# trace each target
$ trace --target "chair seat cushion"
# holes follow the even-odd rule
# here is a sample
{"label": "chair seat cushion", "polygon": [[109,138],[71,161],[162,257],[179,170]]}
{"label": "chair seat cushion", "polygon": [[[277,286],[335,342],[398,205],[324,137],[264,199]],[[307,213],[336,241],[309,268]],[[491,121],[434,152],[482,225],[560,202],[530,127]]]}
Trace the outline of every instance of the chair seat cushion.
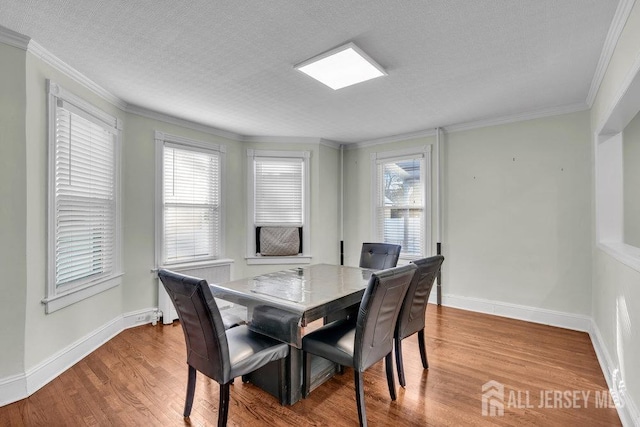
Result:
{"label": "chair seat cushion", "polygon": [[286,357],[289,353],[289,345],[249,330],[246,325],[241,325],[230,329],[226,331],[231,369],[230,378],[234,378],[240,376],[250,373],[270,362]]}
{"label": "chair seat cushion", "polygon": [[354,353],[356,324],[354,319],[345,319],[332,322],[304,336],[302,340],[302,346],[304,351],[326,358],[344,366],[354,367],[354,361],[353,357]]}

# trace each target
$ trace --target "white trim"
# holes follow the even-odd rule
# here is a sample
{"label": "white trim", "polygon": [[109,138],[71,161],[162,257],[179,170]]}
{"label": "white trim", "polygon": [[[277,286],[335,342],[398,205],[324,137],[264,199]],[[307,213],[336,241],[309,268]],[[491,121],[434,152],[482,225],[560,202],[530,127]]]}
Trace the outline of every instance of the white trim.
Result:
{"label": "white trim", "polygon": [[206,150],[224,153],[228,152],[226,151],[226,145],[201,141],[180,136],[165,133],[158,131],[154,131],[154,138],[157,144],[159,141],[164,142],[170,145],[176,145],[190,147],[194,147]]}
{"label": "white trim", "polygon": [[30,40],[29,37],[5,27],[0,25],[0,43],[1,43],[27,51]]}
{"label": "white trim", "polygon": [[608,254],[615,259],[621,262],[631,268],[639,272],[640,272],[640,248],[635,247],[621,242],[607,242],[599,241],[597,244],[597,248]]}
{"label": "white trim", "polygon": [[386,160],[399,159],[405,157],[414,157],[417,155],[422,154],[425,158],[429,152],[430,154],[432,150],[432,145],[427,145],[420,147],[412,147],[398,150],[377,152],[371,153],[371,160]]}
{"label": "white trim", "polygon": [[173,271],[180,271],[211,267],[214,266],[219,266],[230,265],[234,263],[234,259],[224,258],[222,259],[210,260],[204,261],[174,264],[170,264],[151,269],[151,273],[157,273],[160,268],[164,268],[169,269]]}
{"label": "white trim", "polygon": [[0,406],[6,405],[25,398],[31,395],[118,334],[124,330],[133,327],[156,322],[157,308],[149,308],[120,315],[34,366],[28,369],[23,373],[0,379]]}
{"label": "white trim", "polygon": [[165,123],[172,124],[204,133],[217,136],[236,141],[242,141],[243,136],[236,133],[211,126],[176,117],[131,104],[127,104],[125,111],[129,113],[159,121]]}
{"label": "white trim", "polygon": [[0,378],[0,407],[13,403],[29,396],[27,389],[27,379],[24,373],[13,375],[4,378]]}
{"label": "white trim", "polygon": [[122,273],[112,276],[111,276],[95,282],[90,282],[80,287],[73,288],[66,292],[56,292],[54,295],[45,297],[41,301],[45,306],[45,313],[48,314],[93,296],[120,285],[122,281]]}
{"label": "white trim", "polygon": [[[469,122],[439,127],[443,132],[450,133],[466,131],[482,128],[519,122],[536,119],[555,116],[588,110],[590,107],[585,103],[577,103],[561,106],[548,108],[494,118],[490,118]],[[431,128],[425,130],[402,134],[394,135],[376,139],[344,144],[348,150],[357,149],[390,143],[406,141],[410,139],[414,139],[432,137],[436,135],[435,129]]]}
{"label": "white trim", "polygon": [[239,141],[253,143],[267,143],[290,144],[315,144],[322,145],[339,150],[344,143],[317,137],[303,137],[281,136],[261,136],[253,135],[255,136],[246,135],[239,137]]}
{"label": "white trim", "polygon": [[310,151],[291,151],[269,150],[261,150],[247,149],[247,157],[251,158],[264,157],[287,158],[295,158],[308,159],[312,156]]}
{"label": "white trim", "polygon": [[[443,294],[442,299],[442,305],[450,307],[515,319],[580,331],[589,332],[591,325],[591,316],[575,314],[540,308],[478,298],[453,295],[449,294]],[[435,296],[432,292],[429,299],[429,303],[435,303]]]}
{"label": "white trim", "polygon": [[126,110],[128,104],[108,91],[48,51],[32,39],[29,43],[27,51],[44,62],[67,76],[76,82],[82,85],[109,103],[122,110]]}
{"label": "white trim", "polygon": [[[614,374],[616,367],[608,351],[599,329],[595,321],[591,318],[591,323],[589,331],[590,338],[594,348],[598,362],[605,378],[609,390],[618,392],[618,388],[614,381]],[[640,412],[637,405],[628,393],[623,393],[620,395],[623,404],[616,407],[619,416],[623,426],[640,426]]]}
{"label": "white trim", "polygon": [[591,108],[599,90],[607,69],[616,47],[617,43],[635,3],[635,0],[620,0],[607,34],[601,53],[591,84],[586,100],[587,105]]}
{"label": "white trim", "polygon": [[509,115],[491,119],[492,118],[448,126],[442,128],[445,132],[450,133],[466,131],[493,126],[509,124],[524,121],[556,116],[589,110],[589,106],[585,103],[577,103],[567,105],[542,109],[533,111]]}
{"label": "white trim", "polygon": [[116,130],[122,130],[122,121],[110,114],[97,107],[91,103],[69,91],[50,79],[46,79],[46,86],[47,94],[61,100],[65,103],[69,103],[73,107],[77,108],[96,119],[98,119],[108,126]]}
{"label": "white trim", "polygon": [[434,130],[430,128],[431,129],[422,130],[414,132],[406,133],[384,137],[376,139],[344,144],[347,150],[357,149],[390,143],[406,141],[410,139],[416,139],[434,136],[435,134]]}

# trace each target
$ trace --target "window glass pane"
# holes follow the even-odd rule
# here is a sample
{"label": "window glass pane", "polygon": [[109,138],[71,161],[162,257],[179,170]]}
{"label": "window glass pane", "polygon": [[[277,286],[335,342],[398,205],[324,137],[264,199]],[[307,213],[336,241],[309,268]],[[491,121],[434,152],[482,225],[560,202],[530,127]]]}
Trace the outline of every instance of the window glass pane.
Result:
{"label": "window glass pane", "polygon": [[115,189],[116,181],[116,152],[115,135],[98,125],[61,107],[56,107],[55,138],[55,286],[59,287],[81,279],[87,279],[110,274],[114,271],[116,219]]}
{"label": "window glass pane", "polygon": [[217,153],[164,146],[163,184],[164,208],[163,250],[165,263],[190,261],[217,258],[219,250],[219,238],[220,220],[219,216],[220,180],[220,158]]}
{"label": "window glass pane", "polygon": [[301,159],[255,159],[255,224],[259,226],[266,225],[291,225],[302,226],[303,218],[303,163]]}
{"label": "window glass pane", "polygon": [[380,162],[378,168],[378,231],[379,237],[386,243],[398,244],[402,246],[402,255],[412,257],[419,257],[423,256],[425,232],[424,179],[423,162],[422,157]]}

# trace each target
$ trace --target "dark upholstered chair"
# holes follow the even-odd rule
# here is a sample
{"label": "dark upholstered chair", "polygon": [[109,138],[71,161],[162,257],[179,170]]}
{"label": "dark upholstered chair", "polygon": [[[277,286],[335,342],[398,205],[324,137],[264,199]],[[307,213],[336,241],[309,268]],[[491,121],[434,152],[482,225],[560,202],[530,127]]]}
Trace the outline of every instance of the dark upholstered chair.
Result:
{"label": "dark upholstered chair", "polygon": [[[381,270],[396,267],[399,257],[401,249],[401,245],[397,245],[382,243],[363,243],[361,253],[359,267],[375,270]],[[324,318],[324,324],[343,318],[347,318],[355,316],[358,310],[358,304],[354,305],[338,312],[335,312]]]}
{"label": "dark upholstered chair", "polygon": [[374,273],[369,281],[361,302],[357,318],[337,320],[322,327],[304,336],[302,340],[303,358],[303,398],[309,394],[311,377],[311,354],[316,355],[334,362],[340,365],[353,367],[354,373],[357,407],[361,426],[367,424],[365,409],[363,382],[363,372],[384,357],[390,395],[392,400],[397,399],[394,381],[392,353],[393,345],[393,333],[403,299],[417,269],[414,264],[404,266],[388,269]]}
{"label": "dark upholstered chair", "polygon": [[[254,371],[273,361],[280,361],[280,370],[286,369],[285,360],[290,352],[288,345],[251,331],[244,325],[225,330],[219,311],[206,280],[196,278],[161,269],[158,274],[175,307],[184,332],[187,350],[188,378],[184,417],[189,417],[193,403],[196,381],[196,372],[199,371],[220,384],[220,393],[218,426],[226,426],[229,402],[229,387],[234,378]],[[281,386],[281,403],[284,399],[284,391]]]}
{"label": "dark upholstered chair", "polygon": [[381,243],[363,243],[361,253],[359,267],[364,268],[379,270],[391,268],[396,266],[398,261],[401,249],[400,245]]}
{"label": "dark upholstered chair", "polygon": [[424,369],[428,369],[428,364],[426,352],[424,333],[425,324],[426,308],[431,290],[435,279],[439,271],[444,260],[444,256],[439,255],[431,257],[412,261],[419,268],[405,296],[395,329],[394,336],[396,359],[396,363],[400,385],[405,388],[406,383],[404,374],[401,343],[403,339],[417,332],[418,338],[419,348]]}

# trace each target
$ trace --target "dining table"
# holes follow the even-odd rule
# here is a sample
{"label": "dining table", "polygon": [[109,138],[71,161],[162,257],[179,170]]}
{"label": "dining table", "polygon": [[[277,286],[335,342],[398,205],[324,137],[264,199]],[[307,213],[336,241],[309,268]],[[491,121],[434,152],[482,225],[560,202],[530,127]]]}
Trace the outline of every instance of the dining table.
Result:
{"label": "dining table", "polygon": [[[357,309],[374,270],[340,265],[324,264],[315,264],[268,273],[222,283],[210,284],[212,296],[246,308],[248,326],[252,331],[266,335],[290,345],[290,353],[286,372],[279,372],[270,365],[244,377],[243,380],[250,382],[277,396],[284,380],[285,397],[280,399],[283,403],[291,405],[302,398],[302,338],[310,323],[320,319],[335,319],[357,315]],[[340,370],[340,366],[321,358],[313,358],[311,368],[311,384],[314,389]]]}

